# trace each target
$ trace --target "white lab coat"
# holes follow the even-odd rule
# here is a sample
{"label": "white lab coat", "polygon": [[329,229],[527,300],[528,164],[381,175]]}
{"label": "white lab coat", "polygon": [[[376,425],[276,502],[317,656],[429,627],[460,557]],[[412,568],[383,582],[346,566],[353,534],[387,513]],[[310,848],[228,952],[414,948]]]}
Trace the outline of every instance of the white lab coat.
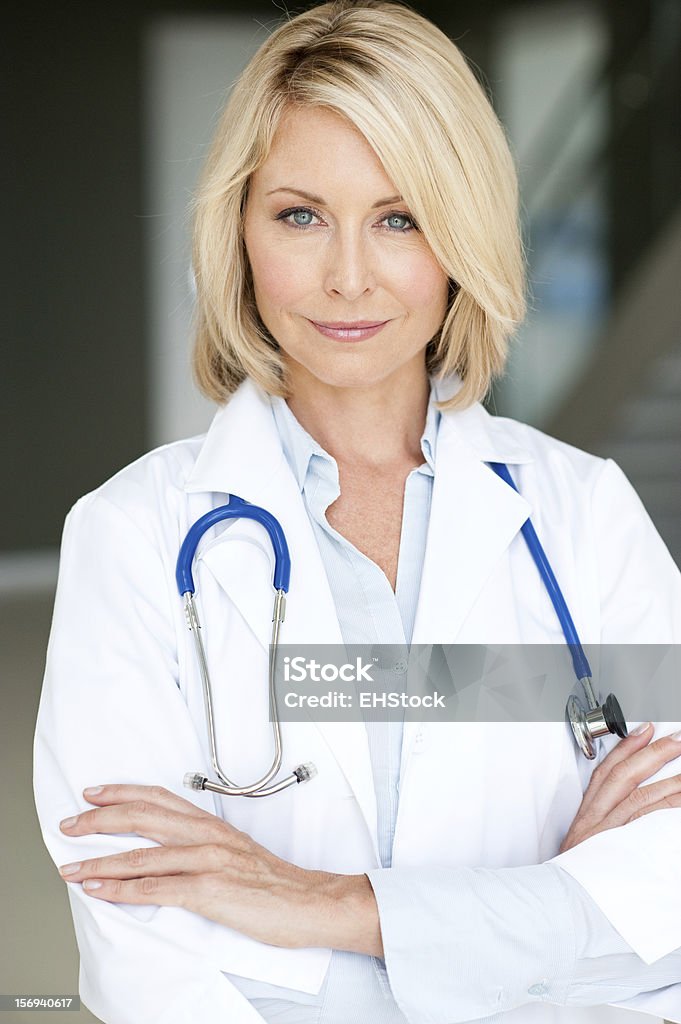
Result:
{"label": "white lab coat", "polygon": [[[284,766],[312,760],[320,773],[313,781],[264,799],[223,798],[182,788],[183,774],[210,766],[200,680],[174,579],[176,554],[190,524],[232,492],[271,511],[284,526],[293,564],[282,643],[343,643],[334,603],[300,491],[284,457],[267,397],[249,380],[216,415],[207,435],[161,447],[132,464],[74,506],[65,526],[57,600],[36,734],[34,792],[45,841],[56,864],[154,843],[135,836],[63,837],[59,819],[86,807],[82,787],[109,782],[159,784],[226,818],[280,856],[305,867],[356,874],[380,866],[376,833],[376,803],[364,723],[283,723]],[[511,420],[492,417],[478,404],[466,411],[444,414],[439,433],[429,531],[412,643],[565,643],[556,616],[519,529],[531,513],[584,644],[681,641],[681,576],[620,468]],[[681,809],[665,809],[594,837],[556,858],[558,846],[577,810],[592,767],[577,751],[565,724],[405,723],[393,865],[514,866],[554,859],[582,884],[635,951],[648,963],[681,946]],[[261,1017],[221,971],[311,992],[320,990],[331,951],[268,946],[179,908],[122,907],[94,900],[73,884],[69,889],[81,959],[81,993],[86,1004],[106,1022],[258,1022]],[[227,774],[241,784],[259,777],[272,760],[266,681],[271,622],[273,558],[262,527],[241,519],[205,535],[194,563],[199,605],[214,683],[218,740]],[[582,1011],[535,1003],[508,1012],[506,1024],[565,1024],[619,1020],[623,1012],[604,1007]],[[681,1022],[681,983],[625,1005]],[[484,465],[485,460],[509,464],[522,497]],[[459,385],[455,378],[436,385],[441,399]],[[681,771],[679,758],[659,775]]]}

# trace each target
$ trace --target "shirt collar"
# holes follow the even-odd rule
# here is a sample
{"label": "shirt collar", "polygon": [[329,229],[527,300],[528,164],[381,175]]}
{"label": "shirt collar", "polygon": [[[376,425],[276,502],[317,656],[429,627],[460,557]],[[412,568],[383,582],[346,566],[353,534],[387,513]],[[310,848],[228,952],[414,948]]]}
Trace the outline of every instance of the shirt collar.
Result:
{"label": "shirt collar", "polygon": [[[270,396],[273,415],[281,441],[284,454],[302,493],[312,457],[316,455],[335,469],[336,465],[335,459],[303,428],[284,399],[279,396]],[[420,444],[424,459],[430,471],[428,475],[434,475],[437,435],[441,414],[434,404],[437,399],[435,388],[431,385],[425,425]]]}

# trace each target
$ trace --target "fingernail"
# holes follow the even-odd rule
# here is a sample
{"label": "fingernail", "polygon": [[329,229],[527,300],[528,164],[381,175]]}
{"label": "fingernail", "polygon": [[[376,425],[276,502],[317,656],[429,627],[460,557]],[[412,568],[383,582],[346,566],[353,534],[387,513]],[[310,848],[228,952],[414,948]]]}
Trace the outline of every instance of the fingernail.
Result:
{"label": "fingernail", "polygon": [[681,730],[679,730],[669,735],[668,738],[678,742],[681,742]]}
{"label": "fingernail", "polygon": [[61,875],[67,875],[75,873],[80,870],[81,866],[80,862],[75,863],[71,863],[63,865],[59,868]]}
{"label": "fingernail", "polygon": [[65,828],[69,828],[75,825],[78,819],[78,816],[74,816],[65,819],[60,822],[60,827]]}
{"label": "fingernail", "polygon": [[640,735],[646,731],[650,726],[652,722],[647,722],[640,725],[635,729],[631,731],[629,735],[634,736]]}
{"label": "fingernail", "polygon": [[87,889],[97,889],[102,886],[102,882],[96,880],[88,879],[83,882],[83,887]]}
{"label": "fingernail", "polygon": [[95,795],[101,792],[104,786],[96,786],[94,787],[89,787],[84,789],[82,793],[86,796]]}

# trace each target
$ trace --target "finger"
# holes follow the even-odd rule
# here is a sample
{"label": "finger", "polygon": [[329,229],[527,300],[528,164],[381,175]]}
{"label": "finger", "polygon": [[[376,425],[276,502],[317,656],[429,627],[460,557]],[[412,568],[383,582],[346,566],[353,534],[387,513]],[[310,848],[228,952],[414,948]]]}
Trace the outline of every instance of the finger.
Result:
{"label": "finger", "polygon": [[153,840],[164,845],[189,845],[209,841],[229,833],[232,827],[213,815],[199,817],[168,809],[143,799],[132,802],[99,807],[60,822],[60,829],[65,835],[76,836],[92,834],[136,834]]}
{"label": "finger", "polygon": [[223,871],[230,867],[236,868],[243,863],[244,853],[237,849],[231,849],[228,844],[212,843],[194,846],[137,848],[123,853],[89,859],[78,863],[64,865],[59,869],[66,882],[82,882],[86,879],[116,879],[125,880],[148,876],[159,877],[180,874],[196,874]]}
{"label": "finger", "polygon": [[83,885],[83,890],[87,895],[110,902],[138,905],[151,905],[184,907],[193,885],[196,880],[190,876],[177,875],[168,877],[159,877],[147,876],[130,880],[110,879],[86,879]]}
{"label": "finger", "polygon": [[669,799],[681,798],[681,774],[677,774],[654,783],[636,788],[612,813],[618,817],[618,824],[622,824],[648,813],[663,806],[673,806],[664,802]]}
{"label": "finger", "polygon": [[654,736],[654,731],[651,721],[640,726],[618,742],[594,770],[582,802],[582,807],[587,808],[604,783],[613,767],[647,745]]}
{"label": "finger", "polygon": [[666,797],[659,801],[644,808],[638,810],[627,820],[632,821],[654,811],[669,808],[677,808],[681,807],[681,793],[677,793]]}
{"label": "finger", "polygon": [[190,801],[161,786],[152,786],[132,784],[109,784],[95,787],[89,787],[83,790],[83,795],[90,804],[103,805],[133,802],[137,800],[144,800],[172,810],[177,810],[189,815],[200,817],[213,816],[209,812],[198,807]]}
{"label": "finger", "polygon": [[639,786],[641,782],[653,775],[666,763],[681,756],[681,743],[670,736],[662,737],[614,764],[585,809],[600,819],[609,814]]}

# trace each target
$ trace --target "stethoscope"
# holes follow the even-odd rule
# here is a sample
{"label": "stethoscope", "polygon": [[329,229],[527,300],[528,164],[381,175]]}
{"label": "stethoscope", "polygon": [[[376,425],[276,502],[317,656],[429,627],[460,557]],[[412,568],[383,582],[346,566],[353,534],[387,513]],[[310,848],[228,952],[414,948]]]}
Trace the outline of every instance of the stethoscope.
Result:
{"label": "stethoscope", "polygon": [[[191,527],[181,546],[176,569],[177,586],[184,603],[187,625],[193,636],[202,683],[212,767],[219,782],[213,782],[200,772],[188,772],[183,783],[189,788],[237,796],[260,797],[275,793],[295,784],[308,781],[318,773],[312,762],[301,763],[281,781],[268,785],[280,769],[282,761],[281,731],[275,696],[275,669],[280,627],[284,620],[286,599],[290,578],[290,557],[283,529],[275,517],[266,510],[232,494],[227,504],[214,509],[199,518]],[[211,682],[196,604],[192,566],[198,543],[205,532],[221,521],[233,518],[250,518],[264,526],[269,535],[275,558],[273,585],[275,592],[272,636],[269,653],[269,695],[275,754],[271,767],[262,778],[247,786],[238,786],[227,777],[220,764],[217,748]],[[596,757],[595,739],[612,732],[622,738],[628,735],[626,722],[617,699],[611,693],[600,706],[594,694],[591,681],[592,673],[568,608],[544,550],[528,517],[521,531],[553,604],[570,652],[576,677],[585,692],[587,707],[572,693],[566,703],[566,715],[579,748],[590,761]],[[488,462],[488,466],[502,479],[519,493],[504,463]]]}

